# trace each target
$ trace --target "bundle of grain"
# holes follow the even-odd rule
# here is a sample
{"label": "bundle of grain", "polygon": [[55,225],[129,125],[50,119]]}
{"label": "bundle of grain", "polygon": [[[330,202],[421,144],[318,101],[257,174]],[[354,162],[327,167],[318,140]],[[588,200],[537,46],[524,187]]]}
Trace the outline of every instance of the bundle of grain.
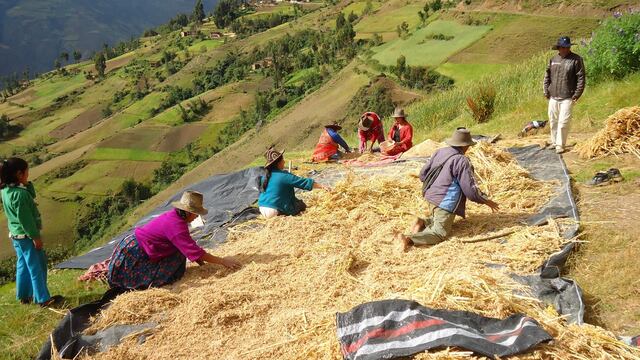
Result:
{"label": "bundle of grain", "polygon": [[[152,317],[160,324],[142,345],[133,339],[92,358],[101,359],[341,359],[335,331],[335,315],[367,301],[398,298],[415,300],[426,306],[456,310],[469,310],[486,316],[503,317],[520,311],[537,319],[557,340],[520,357],[525,359],[564,358],[632,358],[632,350],[601,329],[568,326],[559,315],[526,294],[526,289],[507,276],[512,272],[526,273],[532,270],[560,247],[562,241],[555,224],[532,228],[515,226],[509,220],[501,226],[516,231],[504,239],[465,244],[461,235],[433,247],[415,248],[403,255],[394,251],[393,234],[406,228],[416,214],[424,213],[427,205],[420,195],[421,183],[406,171],[393,177],[353,175],[336,185],[333,192],[314,191],[304,194],[309,209],[300,216],[268,219],[233,228],[226,243],[215,251],[221,256],[235,256],[246,265],[236,272],[211,266],[191,266],[182,280],[164,289],[179,300],[169,304],[161,300]],[[102,316],[109,318],[159,300],[153,291],[122,294]],[[443,349],[418,355],[418,359],[467,358],[471,354],[457,349]],[[482,183],[497,194],[507,193],[517,180],[506,182],[487,175]],[[532,196],[530,213],[549,200],[549,193],[540,192]],[[479,221],[470,217],[455,223],[456,231],[466,222],[488,221],[486,214],[477,213]],[[505,207],[505,213],[514,218],[524,216],[523,209]],[[487,268],[486,263],[500,263],[506,266],[501,269]],[[509,161],[501,152],[493,151],[504,163]],[[476,169],[482,172],[486,164],[480,162]],[[537,182],[538,189],[546,184]],[[535,181],[525,177],[525,182]]]}
{"label": "bundle of grain", "polygon": [[634,154],[640,158],[640,106],[636,106],[621,109],[607,118],[604,128],[599,131],[593,137],[587,141],[578,145],[577,148],[580,157],[588,159],[597,158],[609,155],[614,155],[626,153],[630,153]]}
{"label": "bundle of grain", "polygon": [[414,146],[402,155],[404,158],[411,157],[427,157],[432,156],[435,151],[439,149],[447,146],[446,144],[437,142],[430,139],[428,139]]}

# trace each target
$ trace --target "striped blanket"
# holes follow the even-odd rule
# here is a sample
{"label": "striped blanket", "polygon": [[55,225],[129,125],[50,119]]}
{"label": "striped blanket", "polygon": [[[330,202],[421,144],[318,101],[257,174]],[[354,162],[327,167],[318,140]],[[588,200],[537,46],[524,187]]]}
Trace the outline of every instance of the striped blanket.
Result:
{"label": "striped blanket", "polygon": [[345,313],[337,313],[337,334],[344,359],[355,360],[391,359],[396,357],[409,356],[429,349],[451,347],[456,347],[492,358],[496,356],[502,357],[524,352],[540,343],[552,340],[551,336],[533,319],[521,314],[513,315],[503,320],[484,317],[470,312],[441,310],[423,307],[415,301],[401,300],[384,300],[362,304]]}

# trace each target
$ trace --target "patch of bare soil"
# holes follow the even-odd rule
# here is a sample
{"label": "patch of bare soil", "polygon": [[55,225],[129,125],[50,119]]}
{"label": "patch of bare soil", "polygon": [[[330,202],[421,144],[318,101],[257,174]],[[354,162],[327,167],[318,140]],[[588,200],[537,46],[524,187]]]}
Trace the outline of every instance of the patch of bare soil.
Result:
{"label": "patch of bare soil", "polygon": [[15,95],[9,98],[8,101],[16,103],[23,105],[35,100],[35,93],[36,95],[35,89],[32,87]]}
{"label": "patch of bare soil", "polygon": [[102,105],[97,105],[82,113],[71,121],[58,127],[49,133],[50,136],[57,139],[65,139],[75,134],[83,131],[91,127],[99,122],[103,119],[102,111],[105,107]]}
{"label": "patch of bare soil", "polygon": [[203,123],[192,123],[172,128],[164,134],[158,144],[152,149],[156,151],[169,152],[177,151],[181,149],[198,138],[207,128],[209,124]]}

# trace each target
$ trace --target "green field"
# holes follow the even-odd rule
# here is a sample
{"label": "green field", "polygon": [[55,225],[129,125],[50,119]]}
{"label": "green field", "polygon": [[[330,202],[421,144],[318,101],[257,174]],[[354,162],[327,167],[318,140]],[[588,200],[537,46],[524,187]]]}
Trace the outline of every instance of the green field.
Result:
{"label": "green field", "polygon": [[[347,16],[352,12],[360,17],[364,11],[366,7],[367,1],[359,1],[350,4],[343,9],[341,12]],[[371,1],[372,9],[374,12],[381,8],[383,1]]]}
{"label": "green field", "polygon": [[258,11],[242,16],[244,18],[250,19],[264,17],[268,15],[277,13],[290,15],[294,15],[294,9],[292,5],[284,4],[279,4],[281,5],[263,7],[259,8]]}
{"label": "green field", "polygon": [[228,123],[214,123],[209,126],[205,131],[198,139],[197,143],[201,146],[206,147],[212,147],[218,144],[218,137],[220,132]]}
{"label": "green field", "polygon": [[87,158],[91,160],[119,160],[142,161],[161,161],[165,159],[167,155],[167,153],[151,151],[140,149],[107,148],[96,148]]}
{"label": "green field", "polygon": [[[82,73],[75,75],[62,78],[58,77],[57,76],[51,79],[34,81],[35,94],[32,94],[34,98],[27,101],[29,106],[33,108],[38,109],[50,104],[56,98],[71,92],[83,86],[87,81]],[[16,102],[23,103],[21,100]]]}
{"label": "green field", "polygon": [[152,109],[159,106],[164,96],[163,92],[155,92],[148,95],[142,99],[134,103],[119,113],[113,116],[112,122],[117,123],[122,128],[130,127],[150,118],[152,113]]}
{"label": "green field", "polygon": [[[399,38],[372,49],[374,52],[373,59],[377,60],[384,65],[395,65],[398,56],[404,55],[408,65],[432,66],[436,66],[445,61],[448,57],[470,45],[479,39],[490,30],[490,26],[466,26],[454,21],[436,20],[425,27],[416,31],[406,39]],[[439,40],[429,39],[430,35],[443,34],[447,36],[455,36],[450,40]]]}
{"label": "green field", "polygon": [[224,40],[218,40],[208,39],[210,40],[205,40],[195,43],[187,48],[189,52],[193,54],[195,53],[202,52],[203,47],[205,51],[205,52],[216,48],[223,44],[224,44]]}
{"label": "green field", "polygon": [[561,34],[570,36],[574,42],[578,42],[582,38],[589,37],[592,30],[596,28],[599,20],[591,18],[544,16],[498,13],[475,13],[472,17],[484,20],[488,20],[493,29],[480,40],[454,56],[450,60],[455,63],[483,64],[514,63],[525,60],[540,51],[549,50]]}
{"label": "green field", "polygon": [[412,31],[419,23],[418,11],[422,10],[424,4],[422,3],[411,4],[405,5],[403,2],[399,7],[387,10],[386,8],[380,10],[373,16],[366,17],[357,23],[354,29],[359,37],[363,34],[384,33],[395,33],[396,27],[404,21],[406,21]]}

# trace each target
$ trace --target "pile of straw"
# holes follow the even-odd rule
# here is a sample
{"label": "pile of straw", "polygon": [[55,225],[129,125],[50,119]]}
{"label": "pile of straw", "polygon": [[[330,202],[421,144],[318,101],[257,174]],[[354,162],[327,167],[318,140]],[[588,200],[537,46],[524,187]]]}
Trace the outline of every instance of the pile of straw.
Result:
{"label": "pile of straw", "polygon": [[[398,298],[411,299],[430,307],[473,311],[483,315],[502,318],[519,311],[537,319],[556,339],[554,343],[539,346],[531,353],[520,355],[525,359],[571,358],[590,359],[611,357],[632,358],[632,350],[601,328],[568,326],[554,311],[522,292],[527,290],[507,276],[511,272],[526,273],[532,271],[563,243],[555,224],[532,228],[517,225],[514,221],[526,215],[520,207],[505,207],[502,218],[489,218],[484,208],[473,209],[466,220],[456,221],[455,229],[463,228],[457,237],[432,247],[411,249],[408,253],[398,253],[392,240],[394,232],[406,230],[416,214],[424,215],[427,205],[420,197],[421,184],[414,175],[418,169],[371,178],[361,175],[352,175],[338,184],[331,193],[318,190],[304,194],[309,209],[300,216],[260,220],[261,229],[256,231],[254,222],[235,227],[224,245],[214,251],[219,256],[234,256],[246,265],[236,272],[208,265],[190,267],[182,280],[160,291],[155,290],[121,295],[95,322],[93,331],[115,323],[130,323],[130,312],[143,311],[141,322],[152,319],[160,324],[142,345],[132,338],[104,353],[93,355],[94,359],[341,359],[335,331],[335,315],[367,301]],[[498,231],[501,227],[516,230],[504,241],[463,243],[464,224],[492,222]],[[507,183],[484,172],[483,185],[496,198],[512,194],[512,187],[527,188],[533,185],[543,189],[548,186],[524,176],[519,182],[515,176]],[[456,349],[443,349],[418,355],[418,359],[468,358],[472,354]],[[502,152],[491,147],[473,156],[484,156],[487,161],[476,164],[476,169],[481,175],[494,154],[500,162],[510,164],[512,160]],[[532,194],[530,213],[549,200],[549,192]],[[502,269],[488,268],[485,263],[500,263],[506,266]],[[159,303],[152,314],[148,313],[152,303]]]}
{"label": "pile of straw", "polygon": [[615,155],[627,153],[633,154],[640,158],[640,106],[635,106],[621,109],[607,118],[604,128],[587,141],[578,145],[577,150],[580,157],[587,159],[597,158],[611,155]]}
{"label": "pile of straw", "polygon": [[434,141],[430,139],[428,139],[414,146],[403,154],[403,158],[412,157],[425,157],[432,156],[435,151],[439,149],[447,146],[446,144]]}

